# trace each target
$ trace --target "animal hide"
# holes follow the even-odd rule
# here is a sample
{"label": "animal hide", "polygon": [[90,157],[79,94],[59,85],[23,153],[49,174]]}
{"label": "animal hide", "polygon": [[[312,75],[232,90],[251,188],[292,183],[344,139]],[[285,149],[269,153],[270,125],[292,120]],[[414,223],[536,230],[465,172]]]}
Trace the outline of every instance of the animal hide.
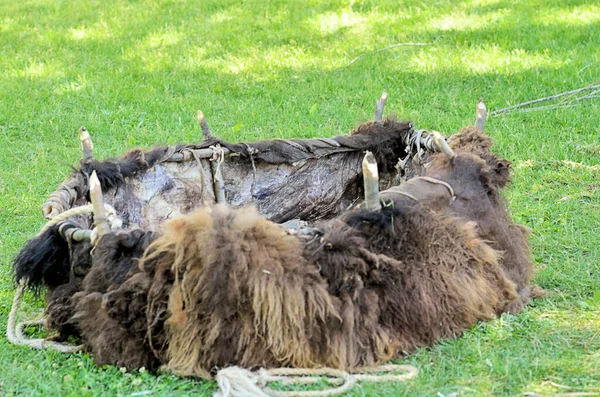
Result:
{"label": "animal hide", "polygon": [[[424,157],[411,179],[381,192],[382,210],[354,208],[312,223],[311,227],[294,234],[265,216],[259,206],[206,206],[164,222],[156,233],[133,230],[109,233],[99,240],[91,257],[91,268],[86,264],[90,257],[72,256],[71,263],[60,260],[42,263],[48,249],[28,244],[19,257],[16,274],[44,283],[49,269],[87,269],[83,278],[62,277],[59,284],[53,278],[47,313],[61,312],[51,317],[64,332],[77,331],[99,365],[110,364],[132,368],[157,369],[161,364],[176,374],[209,378],[215,369],[231,365],[246,367],[331,367],[345,369],[378,364],[444,338],[456,337],[479,321],[488,320],[503,312],[519,312],[529,299],[532,267],[525,228],[510,221],[501,192],[509,179],[509,163],[491,153],[491,140],[473,128],[464,129],[449,141],[457,155],[451,159],[443,153]],[[393,166],[396,148],[382,146],[379,155],[383,170]],[[49,232],[44,241],[54,244],[54,235]],[[69,254],[69,249],[57,242],[57,247]]]}
{"label": "animal hide", "polygon": [[[406,156],[412,129],[411,123],[388,120],[364,123],[348,135],[321,139],[278,139],[247,143],[231,143],[213,138],[200,144],[156,148],[146,152],[136,149],[119,158],[102,161],[82,161],[81,169],[74,172],[72,179],[62,184],[43,206],[44,215],[57,214],[75,205],[81,205],[89,201],[88,180],[93,170],[97,173],[104,195],[104,200],[115,208],[127,229],[159,230],[163,221],[189,212],[215,200],[212,172],[212,160],[195,158],[194,150],[204,150],[218,146],[227,150],[231,153],[219,167],[222,173],[227,203],[234,206],[254,205],[264,217],[278,223],[294,219],[310,221],[330,218],[344,212],[362,196],[361,161],[365,150],[373,152],[379,162],[382,186],[391,187],[397,173],[395,166],[398,158]],[[173,155],[189,157],[188,161],[173,161]]]}

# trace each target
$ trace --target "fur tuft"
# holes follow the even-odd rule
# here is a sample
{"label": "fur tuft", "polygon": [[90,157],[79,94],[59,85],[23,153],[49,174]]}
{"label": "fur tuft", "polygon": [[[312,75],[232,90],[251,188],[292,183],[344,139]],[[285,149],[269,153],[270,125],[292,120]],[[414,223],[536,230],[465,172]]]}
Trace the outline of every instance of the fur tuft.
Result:
{"label": "fur tuft", "polygon": [[82,162],[80,172],[87,178],[95,170],[98,177],[103,191],[117,187],[124,183],[125,179],[136,174],[144,172],[153,167],[158,160],[162,158],[167,151],[167,147],[159,147],[147,152],[137,149],[132,150],[126,154],[123,158],[103,161],[94,160]]}
{"label": "fur tuft", "polygon": [[25,246],[16,256],[13,265],[13,272],[16,282],[24,281],[28,287],[37,291],[44,286],[51,288],[55,288],[69,281],[69,272],[70,264],[69,247],[67,243],[60,235],[58,231],[59,226],[56,225],[49,228],[38,236],[28,241]]}

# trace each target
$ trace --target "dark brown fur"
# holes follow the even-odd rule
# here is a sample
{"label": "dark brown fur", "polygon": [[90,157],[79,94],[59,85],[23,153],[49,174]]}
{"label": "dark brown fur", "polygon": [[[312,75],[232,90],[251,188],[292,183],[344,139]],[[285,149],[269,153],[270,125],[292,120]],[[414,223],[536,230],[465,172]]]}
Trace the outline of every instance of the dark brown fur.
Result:
{"label": "dark brown fur", "polygon": [[[164,269],[171,275],[158,281],[160,294],[149,296],[150,308],[147,318],[154,319],[153,301],[163,302],[159,313],[165,315],[168,344],[159,356],[173,372],[186,375],[207,376],[213,368],[236,364],[246,367],[296,366],[301,367],[330,366],[338,368],[350,368],[381,363],[415,347],[428,345],[442,338],[458,335],[480,320],[487,320],[504,311],[516,296],[514,284],[505,278],[498,261],[498,253],[477,237],[473,225],[453,217],[443,216],[416,205],[411,208],[386,208],[383,212],[360,211],[344,218],[322,223],[314,242],[304,245],[295,237],[287,235],[281,227],[263,219],[253,209],[235,210],[222,207],[200,210],[186,217],[167,222],[164,235],[154,242],[142,262],[143,268],[154,268],[160,275]],[[170,288],[164,288],[164,280],[169,280]]]}
{"label": "dark brown fur", "polygon": [[92,354],[97,365],[111,364],[130,369],[144,367],[151,370],[158,368],[159,362],[148,342],[145,312],[147,304],[147,296],[145,292],[149,286],[149,280],[140,273],[131,275],[118,289],[105,293],[95,292],[89,293],[84,291],[76,293],[73,298],[76,303],[75,314],[71,319],[71,323],[76,323],[82,334],[85,346]]}
{"label": "dark brown fur", "polygon": [[[120,158],[110,160],[100,161],[94,160],[81,162],[81,170],[75,170],[76,173],[80,172],[84,177],[85,182],[83,186],[87,187],[89,182],[87,178],[91,175],[93,171],[96,171],[98,177],[103,191],[118,187],[129,177],[146,171],[155,165],[167,152],[168,148],[164,147],[160,147],[144,152],[138,148],[130,151]],[[84,192],[80,192],[80,196],[88,192],[86,187]]]}
{"label": "dark brown fur", "polygon": [[[363,308],[367,312],[379,311],[378,322],[387,328],[398,345],[398,351],[412,351],[415,347],[429,345],[442,338],[456,336],[479,321],[489,319],[504,311],[516,296],[513,283],[506,279],[498,262],[498,254],[479,238],[474,230],[474,224],[440,214],[414,203],[404,208],[385,207],[381,212],[364,211],[351,214],[347,220],[347,224],[333,223],[326,224],[317,262],[326,275],[326,267],[333,267],[338,272],[343,268],[343,274],[327,278],[331,280],[346,281],[337,288],[342,296],[357,297],[361,294],[375,293],[377,305]],[[365,313],[356,313],[356,319],[365,318]]]}
{"label": "dark brown fur", "polygon": [[86,347],[91,351],[98,365],[113,364],[129,368],[145,367],[151,369],[157,367],[158,362],[147,341],[146,335],[147,323],[145,314],[147,302],[147,292],[151,281],[139,271],[138,260],[155,236],[151,233],[135,230],[130,232],[123,232],[105,235],[97,244],[94,254],[94,265],[83,280],[81,290],[73,295],[74,313],[68,322],[80,329]]}
{"label": "dark brown fur", "polygon": [[506,276],[517,285],[519,298],[511,304],[510,312],[519,313],[530,298],[530,283],[533,271],[528,242],[529,228],[513,223],[510,218],[508,210],[500,191],[508,182],[510,162],[500,159],[490,151],[492,143],[490,138],[482,134],[473,127],[468,127],[452,137],[451,144],[457,154],[456,158],[450,160],[441,153],[432,158],[432,165],[427,170],[426,175],[436,177],[449,183],[454,188],[457,198],[450,207],[451,213],[464,219],[476,222],[477,231],[481,238],[489,242],[490,246],[502,253],[501,263]]}

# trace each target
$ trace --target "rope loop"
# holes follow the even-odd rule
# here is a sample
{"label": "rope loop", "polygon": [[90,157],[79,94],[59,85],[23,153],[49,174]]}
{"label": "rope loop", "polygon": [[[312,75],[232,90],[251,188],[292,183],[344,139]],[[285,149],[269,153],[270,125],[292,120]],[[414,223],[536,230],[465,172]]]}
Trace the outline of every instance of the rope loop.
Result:
{"label": "rope loop", "polygon": [[[93,208],[92,204],[89,204],[81,206],[75,207],[63,212],[46,222],[38,234],[38,236],[40,235],[51,227],[74,216],[93,213]],[[104,205],[107,215],[107,219],[112,229],[120,229],[122,226],[122,220],[118,216],[116,211],[114,207],[109,204]]]}
{"label": "rope loop", "polygon": [[[260,369],[253,372],[243,368],[233,367],[224,368],[217,373],[216,379],[220,390],[213,397],[309,397],[325,397],[337,395],[350,391],[359,381],[366,381],[375,383],[388,382],[402,382],[414,378],[418,375],[418,369],[411,365],[403,365],[390,364],[378,366],[359,368],[350,372],[332,368],[318,368],[314,369],[296,368]],[[284,391],[274,390],[268,387],[268,383],[279,382],[286,386],[315,384],[320,381],[324,376],[330,384],[337,386],[332,388],[308,391]],[[404,372],[401,374],[394,374],[390,372]]]}
{"label": "rope loop", "polygon": [[24,328],[28,325],[39,325],[45,323],[45,319],[32,320],[19,323],[16,323],[18,307],[23,296],[25,288],[25,284],[22,280],[18,286],[15,294],[12,307],[9,315],[6,334],[9,341],[11,343],[18,346],[27,346],[34,349],[52,349],[64,353],[73,353],[82,350],[84,346],[80,345],[75,346],[52,341],[44,339],[33,339],[27,338],[24,334]]}

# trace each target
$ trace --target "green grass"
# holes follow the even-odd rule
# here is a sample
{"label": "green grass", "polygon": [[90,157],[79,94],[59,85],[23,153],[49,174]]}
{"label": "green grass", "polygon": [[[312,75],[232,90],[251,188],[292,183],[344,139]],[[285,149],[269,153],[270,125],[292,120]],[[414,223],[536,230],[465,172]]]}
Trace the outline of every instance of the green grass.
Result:
{"label": "green grass", "polygon": [[[572,89],[600,81],[600,6],[596,2],[557,0],[308,1],[285,3],[281,0],[161,1],[119,0],[96,1],[28,0],[0,0],[0,330],[3,335],[12,296],[11,259],[44,222],[39,207],[81,157],[76,130],[84,124],[93,135],[97,158],[121,154],[129,147],[196,141],[200,136],[194,113],[202,108],[216,134],[232,141],[284,137],[318,137],[342,134],[372,117],[374,101],[385,88],[390,96],[386,109],[422,128],[433,128],[450,133],[473,121],[475,100],[484,98],[490,110]],[[600,387],[600,337],[592,338],[600,327],[600,303],[593,298],[600,288],[600,99],[591,99],[574,108],[499,116],[488,120],[487,130],[496,142],[495,150],[514,162],[514,181],[506,193],[514,218],[534,229],[531,240],[537,272],[535,282],[556,293],[533,303],[522,313],[478,325],[458,339],[446,341],[406,358],[421,369],[418,379],[399,384],[364,384],[349,393],[353,395],[518,395],[531,391],[547,394],[569,391],[591,391]],[[0,395],[123,395],[152,390],[154,395],[201,395],[214,391],[214,384],[145,373],[124,374],[114,367],[97,368],[86,354],[68,356],[13,347],[0,336]],[[372,51],[400,42],[433,43],[429,45],[399,47],[380,52]],[[38,312],[44,303],[29,296],[24,309]],[[567,390],[554,387],[548,381],[573,387]]]}

